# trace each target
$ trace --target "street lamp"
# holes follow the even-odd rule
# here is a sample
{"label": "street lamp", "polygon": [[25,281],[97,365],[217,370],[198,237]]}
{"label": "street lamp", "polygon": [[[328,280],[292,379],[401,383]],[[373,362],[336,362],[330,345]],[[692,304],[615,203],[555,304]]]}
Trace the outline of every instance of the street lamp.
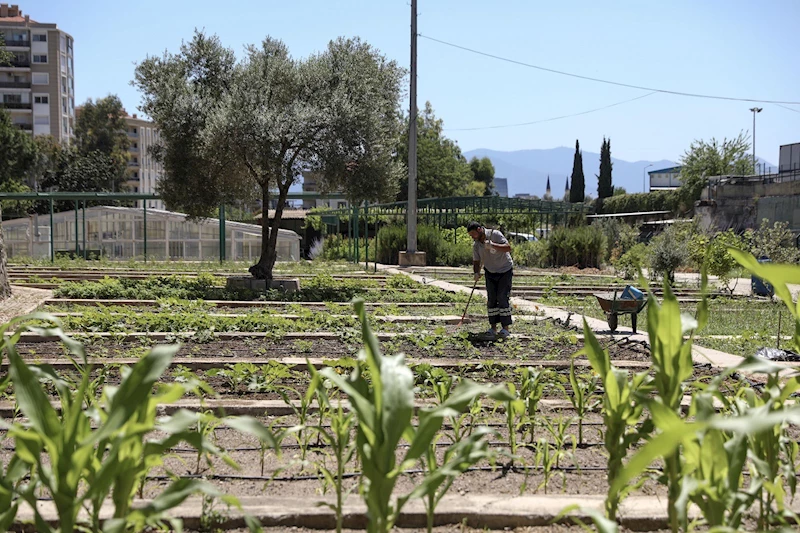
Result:
{"label": "street lamp", "polygon": [[643,193],[647,192],[646,191],[645,182],[645,172],[647,168],[654,166],[654,164],[649,164],[643,168]]}
{"label": "street lamp", "polygon": [[755,148],[756,124],[756,114],[761,112],[764,108],[754,107],[749,109],[753,114],[753,136],[752,147],[753,153],[752,157],[753,165],[753,171],[755,174],[756,162]]}

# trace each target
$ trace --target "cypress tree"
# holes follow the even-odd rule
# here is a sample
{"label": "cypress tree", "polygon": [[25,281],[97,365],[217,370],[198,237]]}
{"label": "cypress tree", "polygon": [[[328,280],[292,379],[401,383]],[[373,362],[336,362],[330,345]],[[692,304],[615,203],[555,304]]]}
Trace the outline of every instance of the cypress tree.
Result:
{"label": "cypress tree", "polygon": [[585,198],[585,179],[583,171],[582,158],[582,154],[580,150],[579,141],[576,139],[576,148],[571,179],[570,196],[569,200],[573,203],[582,203]]}
{"label": "cypress tree", "polygon": [[610,151],[610,139],[606,140],[604,137],[600,155],[600,166],[598,178],[598,199],[607,198],[613,196],[612,173],[612,166]]}

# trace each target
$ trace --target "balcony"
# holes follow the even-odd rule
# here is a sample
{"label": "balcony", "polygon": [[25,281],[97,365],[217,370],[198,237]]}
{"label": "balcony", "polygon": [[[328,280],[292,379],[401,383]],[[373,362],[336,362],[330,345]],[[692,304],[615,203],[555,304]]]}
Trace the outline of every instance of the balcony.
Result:
{"label": "balcony", "polygon": [[139,162],[137,161],[129,161],[128,164],[129,167],[139,167]]}
{"label": "balcony", "polygon": [[0,82],[0,88],[24,89],[31,89],[31,82]]}
{"label": "balcony", "polygon": [[33,126],[32,124],[22,123],[15,123],[14,126],[15,126],[22,130],[27,131],[31,131],[33,130]]}
{"label": "balcony", "polygon": [[9,109],[13,110],[16,109],[25,109],[29,110],[32,109],[32,104],[29,102],[25,103],[17,102],[0,102],[0,108]]}
{"label": "balcony", "polygon": [[30,68],[31,65],[30,60],[12,60],[8,63],[0,64],[0,68]]}
{"label": "balcony", "polygon": [[6,40],[4,45],[8,48],[23,47],[29,48],[31,45],[31,40]]}

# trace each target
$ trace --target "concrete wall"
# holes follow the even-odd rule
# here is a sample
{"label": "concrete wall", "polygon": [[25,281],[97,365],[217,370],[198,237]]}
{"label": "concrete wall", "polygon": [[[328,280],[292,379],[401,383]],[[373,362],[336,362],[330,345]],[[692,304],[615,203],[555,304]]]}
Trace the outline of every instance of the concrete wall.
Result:
{"label": "concrete wall", "polygon": [[694,210],[699,217],[701,227],[723,231],[729,228],[739,231],[750,228],[756,229],[764,217],[772,222],[780,221],[787,222],[792,230],[800,230],[800,180],[777,182],[768,178],[759,180],[733,178],[729,181],[708,187],[704,192],[703,197]]}

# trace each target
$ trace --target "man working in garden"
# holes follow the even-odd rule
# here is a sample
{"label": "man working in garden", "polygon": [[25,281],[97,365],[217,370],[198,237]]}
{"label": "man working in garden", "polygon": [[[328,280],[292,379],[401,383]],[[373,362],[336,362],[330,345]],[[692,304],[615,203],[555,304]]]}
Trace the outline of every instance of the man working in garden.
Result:
{"label": "man working in garden", "polygon": [[[512,248],[501,231],[486,228],[477,222],[472,221],[467,224],[467,230],[473,241],[473,267],[475,283],[479,280],[481,275],[480,268],[484,265],[487,296],[487,309],[490,328],[485,336],[492,339],[497,337],[506,338],[510,335],[509,328],[512,323],[511,308],[509,299],[512,285],[513,269],[513,263],[510,252]],[[501,329],[497,333],[497,324],[501,324]]]}

